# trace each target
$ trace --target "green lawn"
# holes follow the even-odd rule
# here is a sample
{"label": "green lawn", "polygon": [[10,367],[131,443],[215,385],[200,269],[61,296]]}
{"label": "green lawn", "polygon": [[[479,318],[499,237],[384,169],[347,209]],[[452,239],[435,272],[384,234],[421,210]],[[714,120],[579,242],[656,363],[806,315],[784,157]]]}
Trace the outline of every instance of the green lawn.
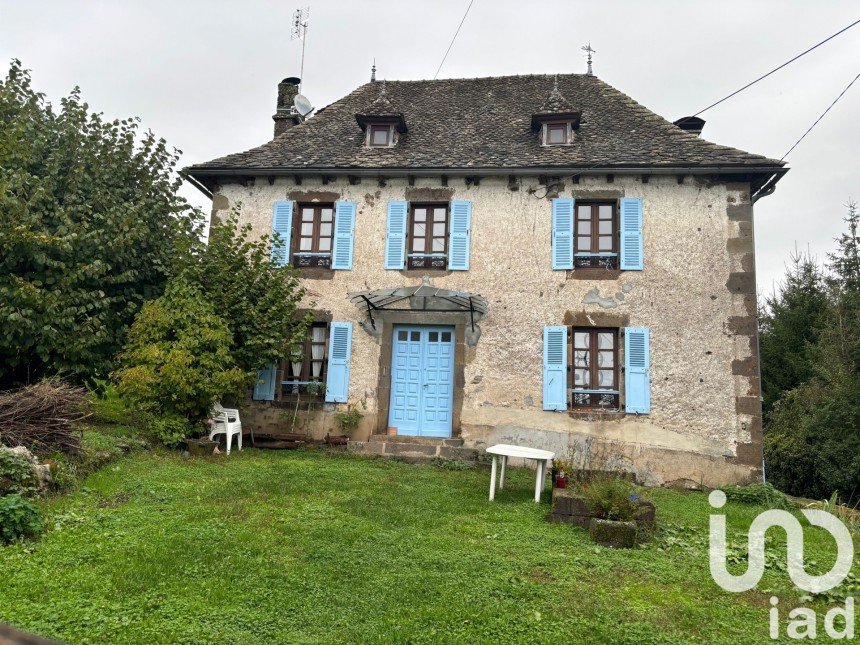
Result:
{"label": "green lawn", "polygon": [[[483,468],[461,471],[327,453],[323,451],[267,452],[247,449],[228,458],[185,461],[170,452],[136,453],[91,475],[77,493],[42,503],[53,529],[38,543],[0,548],[0,619],[33,632],[71,642],[193,642],[246,643],[344,641],[553,642],[762,642],[767,640],[769,593],[728,594],[709,579],[706,548],[709,506],[704,494],[653,490],[661,523],[689,527],[687,534],[671,528],[667,539],[636,550],[613,550],[593,546],[584,530],[545,522],[549,503],[533,504],[533,473],[515,469],[494,503],[487,502],[489,473]],[[802,603],[783,574],[770,570],[761,586],[780,595],[784,612]],[[809,548],[822,568],[833,562],[826,534],[809,528]],[[730,526],[746,526],[760,508],[728,504]]]}

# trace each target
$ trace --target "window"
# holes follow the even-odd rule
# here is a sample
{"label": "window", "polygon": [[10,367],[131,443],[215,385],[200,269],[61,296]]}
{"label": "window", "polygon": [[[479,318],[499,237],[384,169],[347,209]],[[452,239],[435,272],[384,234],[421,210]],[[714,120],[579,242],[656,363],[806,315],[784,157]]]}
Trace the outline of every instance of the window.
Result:
{"label": "window", "polygon": [[295,353],[281,364],[283,375],[280,392],[282,398],[303,394],[323,394],[321,385],[325,382],[327,337],[328,327],[327,323],[321,322],[312,324],[308,331],[308,335],[305,342],[294,348]]}
{"label": "window", "polygon": [[618,329],[572,328],[572,365],[570,381],[571,393],[571,407],[576,408],[595,408],[616,409],[620,408],[620,400],[618,380]]}
{"label": "window", "polygon": [[576,202],[574,261],[574,268],[588,268],[592,267],[612,269],[618,269],[618,239],[616,209],[613,203],[584,203]]}
{"label": "window", "polygon": [[372,124],[368,129],[368,145],[372,147],[387,147],[391,145],[392,141],[392,126],[388,124]]}
{"label": "window", "polygon": [[334,204],[299,204],[299,217],[295,218],[293,252],[294,258],[293,267],[320,267],[329,268],[331,264],[334,212]]}
{"label": "window", "polygon": [[448,215],[448,204],[443,204],[411,204],[408,232],[407,261],[407,269],[447,269]]}
{"label": "window", "polygon": [[565,145],[570,143],[571,135],[570,122],[557,122],[555,123],[546,123],[544,126],[544,145]]}

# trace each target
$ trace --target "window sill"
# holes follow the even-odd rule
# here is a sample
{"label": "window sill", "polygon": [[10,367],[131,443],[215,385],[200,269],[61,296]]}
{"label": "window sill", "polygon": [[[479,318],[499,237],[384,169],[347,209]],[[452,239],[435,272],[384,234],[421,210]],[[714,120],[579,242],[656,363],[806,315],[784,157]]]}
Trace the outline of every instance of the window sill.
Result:
{"label": "window sill", "polygon": [[580,269],[567,270],[566,279],[569,280],[615,280],[619,279],[624,271],[617,269],[593,268],[578,268]]}
{"label": "window sill", "polygon": [[628,414],[623,410],[611,410],[600,408],[568,408],[568,415],[572,418],[590,421],[613,420],[619,420],[625,418]]}

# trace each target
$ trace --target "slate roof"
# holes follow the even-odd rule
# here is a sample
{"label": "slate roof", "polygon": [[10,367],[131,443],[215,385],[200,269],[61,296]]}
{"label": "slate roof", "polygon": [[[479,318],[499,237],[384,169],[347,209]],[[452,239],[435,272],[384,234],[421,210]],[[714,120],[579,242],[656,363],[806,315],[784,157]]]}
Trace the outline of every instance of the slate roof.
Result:
{"label": "slate roof", "polygon": [[536,114],[554,114],[575,112],[573,105],[568,101],[560,91],[554,80],[554,86],[546,100],[538,110]]}
{"label": "slate roof", "polygon": [[220,170],[252,170],[297,171],[315,169],[435,169],[614,168],[682,168],[737,167],[743,171],[784,166],[783,162],[712,143],[686,132],[593,75],[558,75],[558,88],[565,101],[582,111],[581,123],[571,146],[542,147],[531,125],[532,114],[538,113],[553,91],[555,75],[538,75],[411,81],[386,81],[386,98],[409,122],[409,129],[392,148],[368,148],[355,116],[380,98],[380,81],[364,84],[341,99],[318,111],[316,115],[259,147],[185,169],[192,176],[203,177]]}

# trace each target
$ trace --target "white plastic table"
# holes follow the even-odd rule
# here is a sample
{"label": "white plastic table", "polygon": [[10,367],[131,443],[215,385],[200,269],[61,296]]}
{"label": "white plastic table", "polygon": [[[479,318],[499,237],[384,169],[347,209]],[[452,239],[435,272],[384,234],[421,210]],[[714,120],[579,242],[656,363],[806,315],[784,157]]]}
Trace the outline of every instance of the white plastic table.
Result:
{"label": "white plastic table", "polygon": [[545,477],[546,462],[553,459],[555,455],[550,451],[526,447],[504,444],[499,444],[488,448],[486,452],[493,456],[491,471],[491,479],[489,497],[490,501],[494,500],[496,483],[497,457],[501,457],[501,466],[499,480],[499,489],[503,489],[507,461],[508,457],[514,457],[535,460],[537,464],[537,469],[535,489],[535,501],[539,503]]}

